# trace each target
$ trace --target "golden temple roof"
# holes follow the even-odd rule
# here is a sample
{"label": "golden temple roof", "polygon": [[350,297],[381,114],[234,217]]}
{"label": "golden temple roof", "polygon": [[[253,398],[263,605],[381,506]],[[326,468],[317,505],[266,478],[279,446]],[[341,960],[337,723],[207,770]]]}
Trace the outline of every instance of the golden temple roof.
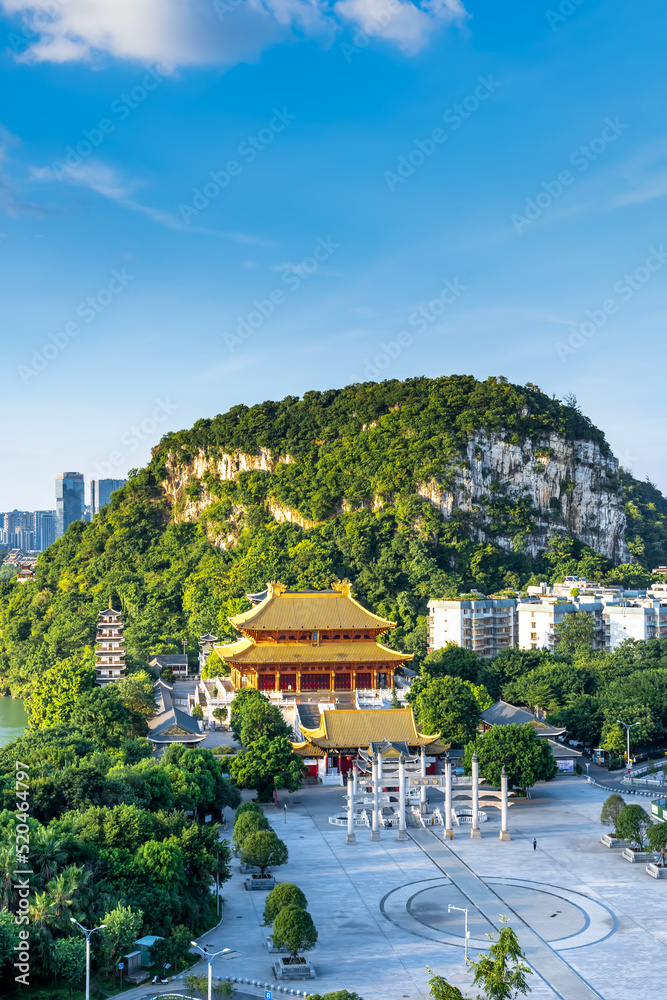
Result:
{"label": "golden temple roof", "polygon": [[437,743],[440,734],[429,736],[417,732],[413,711],[410,707],[397,709],[341,710],[326,710],[322,712],[320,726],[316,729],[306,729],[302,727],[304,742],[292,744],[296,752],[303,751],[314,746],[320,749],[331,749],[361,747],[368,747],[375,742],[404,742],[411,746],[429,746]]}
{"label": "golden temple roof", "polygon": [[346,583],[335,583],[332,590],[322,591],[288,591],[281,583],[269,583],[267,597],[251,610],[229,618],[232,625],[242,630],[264,630],[285,629],[308,630],[333,629],[390,629],[395,627],[395,623],[380,617],[367,610],[351,596],[351,586]]}
{"label": "golden temple roof", "polygon": [[255,643],[252,639],[244,638],[234,643],[226,645],[213,645],[214,650],[222,660],[232,663],[266,665],[264,664],[349,663],[365,663],[382,662],[399,664],[411,660],[413,655],[399,652],[374,641],[358,642],[333,641],[312,645],[308,643]]}

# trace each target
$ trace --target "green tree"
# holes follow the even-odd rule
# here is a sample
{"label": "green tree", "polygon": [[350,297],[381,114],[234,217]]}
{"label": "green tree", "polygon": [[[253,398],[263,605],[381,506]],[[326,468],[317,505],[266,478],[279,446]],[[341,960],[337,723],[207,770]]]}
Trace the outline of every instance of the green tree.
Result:
{"label": "green tree", "polygon": [[647,838],[649,845],[653,851],[658,851],[660,855],[661,865],[664,869],[667,850],[667,822],[661,822],[651,825],[647,831]]}
{"label": "green tree", "polygon": [[123,703],[115,684],[110,684],[86,692],[79,698],[72,713],[71,724],[85,735],[91,738],[104,749],[119,747],[123,740],[130,737],[133,724],[130,713]]}
{"label": "green tree", "polygon": [[234,738],[237,742],[241,742],[241,736],[242,718],[244,709],[252,700],[264,701],[268,703],[268,699],[256,688],[248,687],[237,691],[230,707],[230,725]]}
{"label": "green tree", "polygon": [[422,666],[422,675],[433,678],[447,676],[451,676],[477,683],[479,671],[483,661],[477,654],[453,642],[449,642],[444,646],[434,651],[425,657]]}
{"label": "green tree", "polygon": [[133,943],[140,935],[143,922],[143,910],[133,911],[131,906],[125,906],[118,904],[114,909],[106,913],[102,921],[106,926],[102,936],[101,947],[105,965],[108,972],[112,970],[120,959],[120,956],[129,952]]}
{"label": "green tree", "polygon": [[301,889],[297,886],[293,884],[284,882],[275,886],[267,896],[263,916],[263,921],[265,925],[271,924],[280,910],[287,906],[294,905],[307,910],[307,900]]}
{"label": "green tree", "polygon": [[222,723],[227,718],[228,712],[226,707],[217,707],[212,712],[213,716],[218,722]]}
{"label": "green tree", "polygon": [[344,989],[343,990],[333,991],[327,993],[323,995],[317,994],[308,994],[308,1000],[364,1000],[361,996],[355,992],[351,992]]}
{"label": "green tree", "polygon": [[236,850],[240,850],[244,842],[249,835],[260,830],[266,830],[270,828],[268,821],[263,812],[261,813],[247,811],[240,814],[234,825],[233,836],[234,846]]}
{"label": "green tree", "polygon": [[474,971],[473,985],[483,987],[485,1000],[511,1000],[521,994],[527,994],[529,990],[526,978],[526,974],[532,974],[532,970],[525,964],[525,956],[520,948],[517,936],[513,929],[509,927],[506,917],[501,916],[502,926],[498,939],[490,947],[487,954],[482,954],[470,963]]}
{"label": "green tree", "polygon": [[473,737],[480,719],[480,711],[478,702],[471,685],[454,676],[443,676],[430,679],[417,697],[414,706],[421,730],[428,734],[440,733],[444,741],[458,743],[465,742]]}
{"label": "green tree", "polygon": [[53,945],[53,963],[55,975],[66,982],[69,987],[70,1000],[72,1000],[72,990],[74,985],[81,982],[85,974],[86,964],[86,946],[83,937],[64,937],[56,940]]}
{"label": "green tree", "polygon": [[555,624],[554,629],[556,640],[556,653],[563,655],[573,655],[593,649],[596,641],[595,620],[591,613],[583,611],[577,611],[572,614],[565,615],[562,622]]}
{"label": "green tree", "polygon": [[260,868],[260,875],[265,875],[268,867],[276,867],[287,863],[288,857],[288,849],[284,843],[273,830],[259,830],[249,835],[245,840],[240,853],[241,861],[247,865]]}
{"label": "green tree", "polygon": [[259,801],[270,801],[275,790],[285,789],[293,792],[300,788],[305,774],[307,770],[301,757],[294,753],[290,741],[285,737],[278,737],[272,740],[264,737],[251,743],[229,763],[230,775],[239,787],[256,788]]}
{"label": "green tree", "polygon": [[299,951],[309,950],[315,947],[318,937],[317,931],[309,912],[296,905],[290,905],[280,910],[274,919],[272,935],[274,946],[278,948],[287,948],[290,952],[292,959],[296,959]]}
{"label": "green tree", "polygon": [[61,660],[44,671],[37,679],[26,705],[29,717],[29,721],[31,729],[41,729],[69,722],[77,702],[83,693],[92,690],[95,685],[94,652],[88,647],[78,654]]}
{"label": "green tree", "polygon": [[240,816],[248,812],[254,812],[261,816],[265,816],[264,808],[257,802],[250,801],[241,803],[236,809],[234,819],[235,823]]}
{"label": "green tree", "polygon": [[537,736],[534,726],[530,722],[519,726],[515,725],[494,726],[474,741],[467,744],[464,753],[464,767],[467,774],[471,774],[472,754],[476,750],[478,756],[480,772],[490,785],[500,786],[502,767],[507,767],[509,784],[525,789],[540,781],[552,780],[557,775],[557,766],[551,749],[545,739]]}
{"label": "green tree", "polygon": [[[14,950],[15,946],[19,941],[18,933],[19,929],[14,920],[14,914],[8,910],[4,905],[0,911],[0,971],[14,959]],[[8,863],[14,868],[14,861],[8,858]],[[11,878],[9,870],[7,870],[7,875]]]}
{"label": "green tree", "polygon": [[199,720],[203,720],[204,716],[203,710],[200,704],[196,704],[192,710],[192,717]]}
{"label": "green tree", "polygon": [[612,793],[603,804],[601,812],[601,824],[606,826],[613,825],[614,831],[614,836],[618,837],[617,828],[617,821],[620,813],[626,804],[622,796],[616,793]]}
{"label": "green tree", "polygon": [[289,737],[291,733],[291,728],[285,721],[279,708],[269,703],[266,699],[253,698],[248,700],[242,711],[241,719],[240,734],[241,743],[247,746],[256,740],[264,738],[272,740],[278,737]]}
{"label": "green tree", "polygon": [[633,804],[624,806],[617,815],[616,826],[619,837],[637,844],[642,851],[649,829],[653,824],[652,819],[640,805]]}
{"label": "green tree", "polygon": [[434,973],[428,966],[427,969],[432,975],[428,982],[430,989],[430,994],[433,1000],[465,1000],[464,994],[455,986],[447,982],[446,978]]}

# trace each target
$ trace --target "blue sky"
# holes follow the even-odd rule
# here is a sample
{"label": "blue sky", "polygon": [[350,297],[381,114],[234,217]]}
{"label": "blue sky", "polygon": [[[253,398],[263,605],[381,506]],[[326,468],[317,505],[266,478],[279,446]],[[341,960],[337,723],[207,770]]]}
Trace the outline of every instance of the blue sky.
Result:
{"label": "blue sky", "polygon": [[236,405],[376,378],[463,373],[536,383],[551,395],[575,394],[627,468],[667,489],[663,417],[667,262],[667,147],[663,72],[667,9],[654,0],[633,8],[617,0],[561,0],[557,3],[437,0],[417,6],[406,0],[340,0],[328,5],[295,0],[50,0],[41,8],[22,0],[0,0],[0,87],[5,98],[0,119],[0,325],[3,359],[0,509],[52,507],[55,473],[66,470],[117,477],[144,463],[160,435]]}

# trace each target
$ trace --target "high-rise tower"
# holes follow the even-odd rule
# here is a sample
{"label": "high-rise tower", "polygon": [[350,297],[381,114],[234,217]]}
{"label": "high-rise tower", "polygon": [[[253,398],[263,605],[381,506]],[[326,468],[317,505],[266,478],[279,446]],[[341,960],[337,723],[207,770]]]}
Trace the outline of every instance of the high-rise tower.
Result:
{"label": "high-rise tower", "polygon": [[84,488],[84,475],[77,472],[66,472],[58,475],[56,479],[56,537],[60,539],[72,522],[82,519],[85,505]]}

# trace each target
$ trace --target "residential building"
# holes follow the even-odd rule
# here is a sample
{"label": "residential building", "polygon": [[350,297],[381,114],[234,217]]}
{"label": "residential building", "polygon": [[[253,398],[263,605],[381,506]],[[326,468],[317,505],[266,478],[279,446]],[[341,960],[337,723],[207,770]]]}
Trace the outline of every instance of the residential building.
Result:
{"label": "residential building", "polygon": [[42,510],[34,512],[35,524],[35,550],[39,552],[45,551],[56,539],[56,510]]}
{"label": "residential building", "polygon": [[655,599],[649,599],[623,604],[606,606],[603,613],[604,625],[605,648],[607,652],[612,652],[628,639],[644,641],[651,639],[667,638],[667,604]]}
{"label": "residential building", "polygon": [[243,635],[237,642],[213,647],[222,660],[230,665],[232,683],[236,689],[251,686],[266,692],[354,691],[358,689],[392,689],[395,668],[411,660],[412,656],[387,647],[375,640],[382,634],[396,627],[396,623],[384,619],[363,608],[352,596],[350,583],[333,583],[332,589],[323,591],[289,591],[282,583],[271,583],[263,594],[248,595],[254,606],[250,611],[229,618],[230,623]]}
{"label": "residential building", "polygon": [[512,598],[487,598],[463,597],[457,600],[430,600],[428,604],[427,649],[432,652],[451,642],[470,650],[485,658],[493,657],[503,650],[517,644],[517,629],[516,600]]}
{"label": "residential building", "polygon": [[109,608],[99,613],[99,620],[97,628],[95,655],[96,682],[102,686],[125,677],[125,652],[123,632],[122,612],[113,609],[110,602]]}
{"label": "residential building", "polygon": [[95,516],[100,510],[104,506],[108,503],[112,493],[126,484],[127,481],[122,479],[92,479],[90,483],[90,498],[91,518]]}
{"label": "residential building", "polygon": [[567,616],[582,611],[587,612],[593,616],[595,625],[595,649],[605,649],[603,613],[605,605],[602,601],[588,598],[568,600],[550,597],[539,600],[521,601],[517,604],[518,624],[518,646],[524,649],[546,649],[553,653],[557,642],[555,628],[564,621]]}
{"label": "residential building", "polygon": [[3,517],[2,528],[2,543],[11,548],[20,548],[25,552],[35,550],[34,521],[34,513],[27,511],[20,511],[15,509],[11,512],[5,513]]}
{"label": "residential building", "polygon": [[66,472],[58,475],[56,479],[56,537],[60,539],[72,522],[82,519],[84,511],[84,475],[77,472]]}

